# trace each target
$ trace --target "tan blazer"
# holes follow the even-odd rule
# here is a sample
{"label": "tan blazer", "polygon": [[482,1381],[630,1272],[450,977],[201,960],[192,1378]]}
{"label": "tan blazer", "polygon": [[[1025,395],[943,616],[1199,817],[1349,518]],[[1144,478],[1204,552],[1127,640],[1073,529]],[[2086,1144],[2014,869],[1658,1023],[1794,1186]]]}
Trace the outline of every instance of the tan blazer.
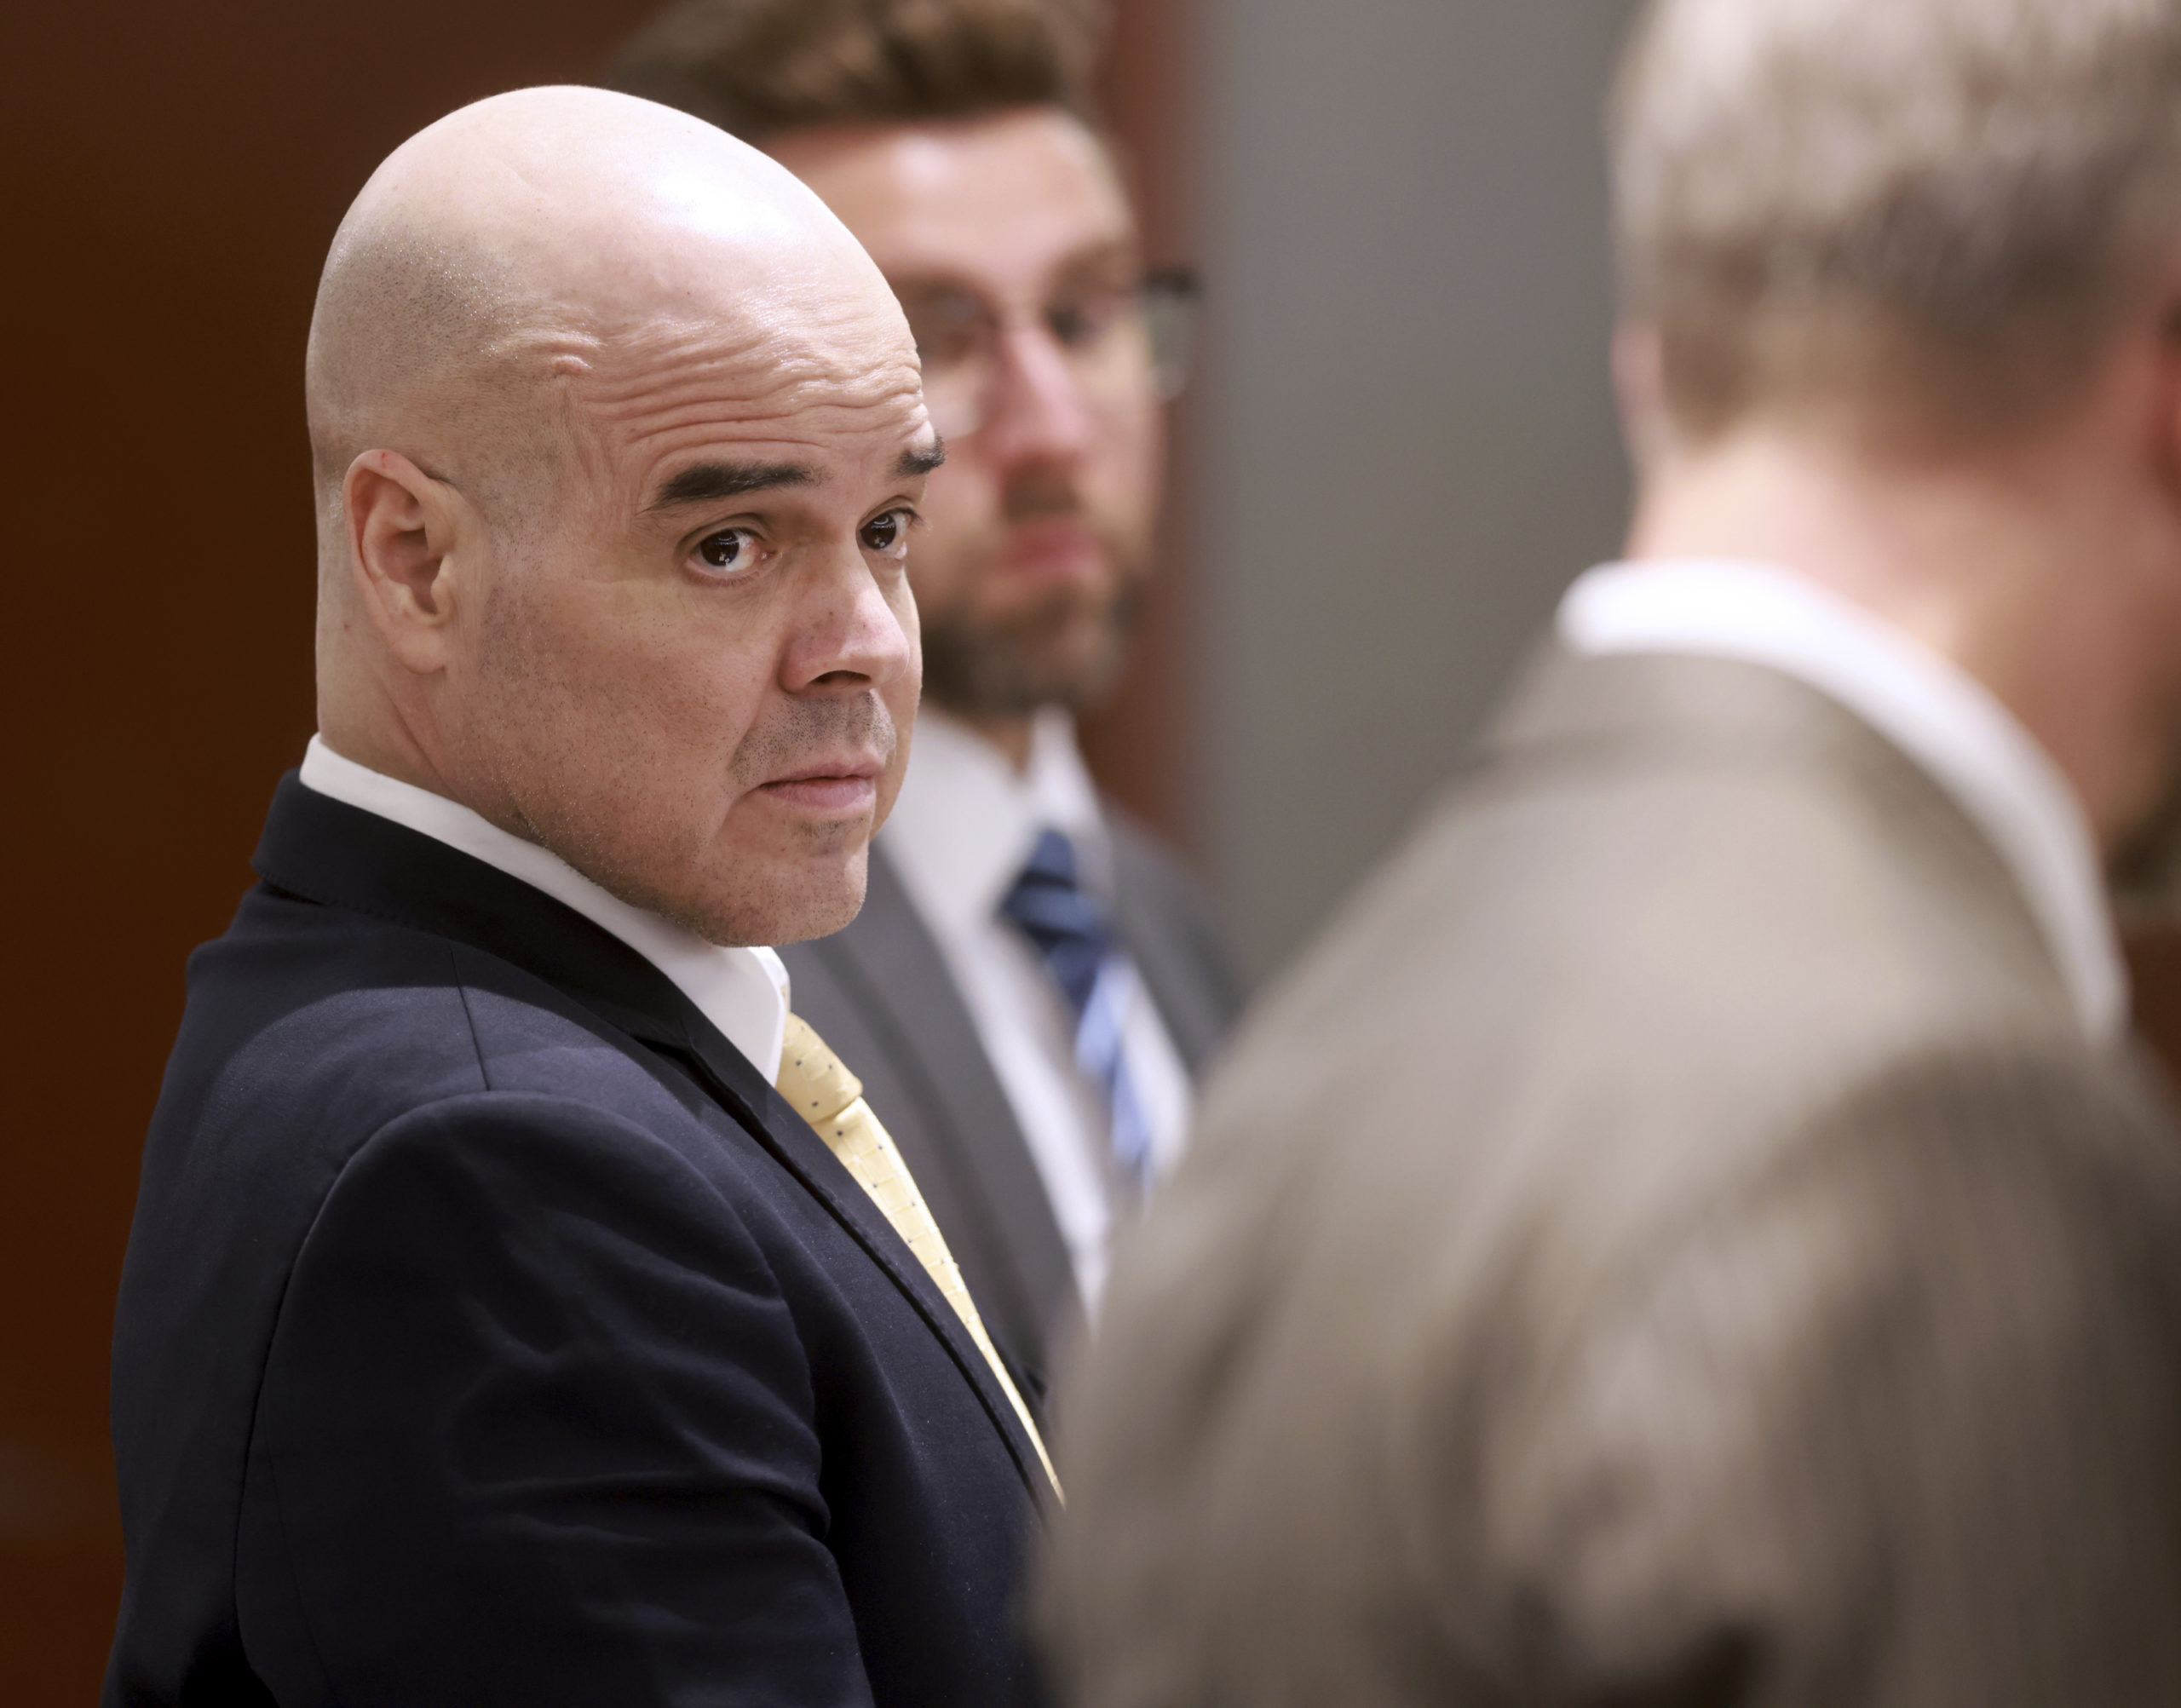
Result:
{"label": "tan blazer", "polygon": [[1119,1264],[1100,1339],[1062,1404],[1060,1452],[1071,1501],[1045,1601],[1062,1694],[1086,1708],[1222,1704],[1860,1704],[2060,1708],[2181,1703],[2181,1139],[2136,1060],[2090,1045],[2018,889],[1990,846],[1924,773],[1843,709],[1780,674],[1726,660],[1546,656],[1469,776],[1248,1024],[1212,1085],[1198,1144]]}

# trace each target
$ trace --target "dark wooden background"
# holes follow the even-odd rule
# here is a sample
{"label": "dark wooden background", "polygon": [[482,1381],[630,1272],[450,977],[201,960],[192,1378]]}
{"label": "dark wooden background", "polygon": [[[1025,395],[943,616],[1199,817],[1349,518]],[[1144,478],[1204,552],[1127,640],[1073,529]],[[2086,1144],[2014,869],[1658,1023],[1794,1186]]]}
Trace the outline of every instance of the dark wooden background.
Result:
{"label": "dark wooden background", "polygon": [[[179,1013],[187,950],[222,930],[239,895],[269,790],[310,734],[313,543],[301,396],[301,358],[318,267],[341,212],[376,162],[406,135],[457,104],[512,86],[585,78],[654,0],[384,0],[369,10],[269,0],[194,7],[76,0],[12,9],[0,55],[4,205],[4,566],[5,814],[0,814],[0,929],[6,936],[0,1082],[0,1699],[17,1708],[93,1701],[112,1628],[122,1564],[105,1419],[109,1327],[145,1125]],[[1140,175],[1159,260],[1188,260],[1177,0],[1126,0],[1118,7],[1108,106]],[[1186,586],[1177,576],[1154,601],[1137,676],[1089,737],[1109,786],[1153,819],[1187,830],[1183,671]]]}

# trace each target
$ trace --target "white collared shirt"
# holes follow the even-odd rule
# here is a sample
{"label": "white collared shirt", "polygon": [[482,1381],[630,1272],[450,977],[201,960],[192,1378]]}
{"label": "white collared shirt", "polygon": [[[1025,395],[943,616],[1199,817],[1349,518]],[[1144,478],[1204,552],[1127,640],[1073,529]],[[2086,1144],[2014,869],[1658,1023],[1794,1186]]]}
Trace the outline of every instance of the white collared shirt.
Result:
{"label": "white collared shirt", "polygon": [[450,799],[379,773],[339,755],[314,735],[298,773],[303,784],[323,795],[394,821],[477,859],[564,903],[627,945],[665,975],[771,1083],[778,1078],[789,1005],[788,976],[784,963],[770,947],[734,947],[714,945],[678,924],[622,900],[542,847],[514,836]]}
{"label": "white collared shirt", "polygon": [[2103,1046],[2119,1041],[2127,1027],[2129,992],[2095,838],[2083,808],[2052,758],[1988,690],[1949,660],[1854,603],[1787,568],[1737,561],[1689,561],[1613,564],[1592,570],[1576,580],[1558,608],[1557,634],[1576,653],[1674,653],[1726,657],[1770,666],[1823,693],[1883,734],[1942,787],[1990,841],[2018,884],[2052,952],[2086,1035]]}
{"label": "white collared shirt", "polygon": [[[1050,709],[1036,717],[1027,771],[1018,776],[1004,756],[966,726],[927,707],[919,713],[907,776],[880,842],[940,947],[1040,1174],[1087,1310],[1095,1311],[1104,1285],[1115,1216],[1108,1118],[1099,1095],[1075,1067],[1073,1014],[1033,946],[999,911],[1043,829],[1057,829],[1075,844],[1084,889],[1111,907],[1114,885],[1111,839],[1065,712]],[[1148,1120],[1154,1172],[1171,1167],[1184,1144],[1193,1103],[1189,1078],[1155,1005],[1139,979],[1123,1027],[1123,1048],[1131,1080]]]}

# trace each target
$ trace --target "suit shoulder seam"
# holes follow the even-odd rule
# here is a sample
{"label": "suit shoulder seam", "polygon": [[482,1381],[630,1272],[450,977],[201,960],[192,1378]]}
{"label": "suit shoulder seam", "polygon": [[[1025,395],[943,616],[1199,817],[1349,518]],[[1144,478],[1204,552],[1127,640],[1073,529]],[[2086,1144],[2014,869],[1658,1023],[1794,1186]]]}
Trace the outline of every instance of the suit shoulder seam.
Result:
{"label": "suit shoulder seam", "polygon": [[463,975],[460,963],[459,946],[450,940],[447,945],[448,959],[455,992],[461,1006],[478,1070],[481,1089],[488,1093],[494,1090],[490,1069],[486,1059],[475,1015],[470,1002],[469,981]]}

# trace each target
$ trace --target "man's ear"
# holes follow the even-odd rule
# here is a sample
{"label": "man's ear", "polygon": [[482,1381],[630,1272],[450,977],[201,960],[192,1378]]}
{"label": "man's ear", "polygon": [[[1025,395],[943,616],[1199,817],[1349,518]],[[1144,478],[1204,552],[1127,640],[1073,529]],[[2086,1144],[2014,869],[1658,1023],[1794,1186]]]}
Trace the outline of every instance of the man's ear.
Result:
{"label": "man's ear", "polygon": [[452,488],[427,474],[400,452],[375,448],[358,455],[343,478],[342,501],[355,590],[364,610],[389,651],[406,667],[423,675],[443,669],[462,589],[457,550],[465,508]]}
{"label": "man's ear", "polygon": [[1672,448],[1674,436],[1666,402],[1661,338],[1655,326],[1638,321],[1622,321],[1615,326],[1611,346],[1611,366],[1625,447],[1635,473],[1640,480],[1662,462]]}

